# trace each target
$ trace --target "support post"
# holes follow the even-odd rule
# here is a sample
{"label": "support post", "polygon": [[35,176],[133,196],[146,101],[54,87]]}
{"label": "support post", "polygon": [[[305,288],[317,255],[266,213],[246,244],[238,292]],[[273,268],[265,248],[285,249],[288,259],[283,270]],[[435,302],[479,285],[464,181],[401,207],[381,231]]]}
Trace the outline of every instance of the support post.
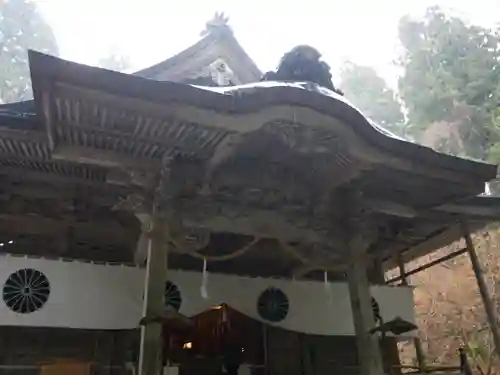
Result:
{"label": "support post", "polygon": [[404,261],[402,256],[401,252],[398,251],[396,255],[397,259],[397,262],[400,275],[401,285],[406,286],[410,285],[409,284],[407,278]]}
{"label": "support post", "polygon": [[263,352],[264,371],[263,372],[264,375],[269,375],[270,372],[269,369],[268,346],[268,332],[267,327],[265,323],[260,323],[262,324]]}
{"label": "support post", "polygon": [[[417,361],[419,369],[419,372],[424,373],[427,371],[425,360],[425,357],[420,338],[416,336],[413,340]],[[399,270],[400,274],[401,284],[404,286],[408,286],[409,284],[406,273],[404,260],[402,256],[401,252],[397,252],[396,256]]]}
{"label": "support post", "polygon": [[385,285],[386,281],[385,271],[382,258],[378,256],[374,259],[373,265],[374,273],[373,277],[373,281],[379,285]]}
{"label": "support post", "polygon": [[[415,268],[409,271],[405,271],[405,276],[407,277],[416,274],[429,268],[456,257],[467,252],[467,248],[464,248],[449,254],[427,263],[421,266]],[[386,281],[386,284],[394,283],[402,280],[401,274],[400,276],[394,277]]]}
{"label": "support post", "polygon": [[[381,352],[384,369],[385,373],[395,375],[401,374],[400,364],[401,364],[397,342],[397,339],[392,337],[386,337],[383,339],[381,339]],[[374,274],[369,281],[373,281],[379,285],[385,285],[386,279],[385,275],[385,271],[383,262],[382,257],[378,256],[374,258],[373,266],[374,270]]]}
{"label": "support post", "polygon": [[369,331],[375,327],[375,321],[372,308],[371,297],[367,272],[366,256],[366,252],[368,245],[362,238],[362,233],[355,233],[348,243],[348,249],[350,256],[350,265],[347,275],[353,320],[357,342],[358,350],[358,359],[361,375],[380,375],[384,374],[381,352],[377,334],[371,334]]}
{"label": "support post", "polygon": [[485,281],[483,272],[471,237],[467,223],[462,220],[461,225],[462,233],[465,240],[467,250],[476,279],[479,291],[482,299],[488,322],[492,335],[495,347],[496,354],[500,359],[500,334],[497,323],[497,320],[493,304],[490,298],[487,286]]}
{"label": "support post", "polygon": [[[167,277],[168,241],[163,241],[161,236],[158,233],[161,227],[160,221],[158,217],[153,216],[150,222],[147,247],[147,260],[144,293],[143,316],[154,316],[161,315],[165,308],[164,301],[164,290]],[[141,327],[141,335],[139,365],[138,375],[160,375],[162,371],[162,352],[163,346],[162,325],[158,323],[150,323]]]}

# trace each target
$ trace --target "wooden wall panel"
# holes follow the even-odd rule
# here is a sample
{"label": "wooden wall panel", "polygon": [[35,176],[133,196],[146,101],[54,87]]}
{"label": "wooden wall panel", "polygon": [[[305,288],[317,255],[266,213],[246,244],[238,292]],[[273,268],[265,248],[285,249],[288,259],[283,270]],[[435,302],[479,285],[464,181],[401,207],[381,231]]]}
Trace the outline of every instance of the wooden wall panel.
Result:
{"label": "wooden wall panel", "polygon": [[70,360],[97,364],[93,375],[123,375],[125,362],[130,348],[136,340],[138,335],[138,331],[101,331],[18,327],[0,327],[0,371],[0,375],[38,375],[42,364],[53,361],[64,360]]}
{"label": "wooden wall panel", "polygon": [[[130,350],[138,350],[139,331],[95,331],[63,329],[0,327],[0,375],[39,375],[39,364],[57,360],[73,360],[97,363],[95,375],[125,375],[124,364],[130,357]],[[311,336],[283,330],[268,326],[267,331],[268,363],[268,374],[275,375],[330,375],[336,373],[347,375],[358,375],[356,337]],[[180,375],[216,374],[217,366],[212,366],[211,372],[207,363],[201,360],[181,370]],[[395,339],[387,339],[383,346],[386,363],[393,365],[400,364]],[[262,375],[264,370],[256,368],[252,370],[252,375]]]}

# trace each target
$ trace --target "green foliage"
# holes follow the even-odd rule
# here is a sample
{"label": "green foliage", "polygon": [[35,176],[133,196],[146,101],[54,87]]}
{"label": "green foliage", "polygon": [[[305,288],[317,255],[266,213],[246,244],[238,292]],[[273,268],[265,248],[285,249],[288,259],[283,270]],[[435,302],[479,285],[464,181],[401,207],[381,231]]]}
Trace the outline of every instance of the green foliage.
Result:
{"label": "green foliage", "polygon": [[416,21],[404,16],[400,21],[399,36],[403,49],[402,57],[400,62],[406,71],[399,81],[399,90],[407,109],[411,130],[417,137],[431,125],[440,122],[452,124],[457,127],[465,148],[464,153],[469,156],[483,159],[487,157],[492,134],[491,126],[492,112],[497,104],[496,91],[500,83],[500,38],[496,31],[477,26],[469,25],[459,18],[447,15],[436,6],[428,10],[423,20]]}
{"label": "green foliage", "polygon": [[405,120],[400,103],[394,91],[388,87],[384,79],[380,77],[372,67],[360,66],[350,62],[344,65],[341,74],[341,80],[340,87],[348,99],[368,117],[377,123],[390,131],[398,135],[403,134]]}
{"label": "green foliage", "polygon": [[[494,353],[492,339],[489,337],[482,337],[478,340],[469,339],[466,343],[465,348],[466,352],[471,361],[471,365],[482,375],[488,375],[491,373],[493,362],[493,355]],[[483,334],[478,336],[484,336]],[[476,331],[476,336],[478,333]]]}
{"label": "green foliage", "polygon": [[[496,164],[500,164],[500,106],[491,110],[491,127],[490,146],[488,152],[488,161]],[[500,83],[492,98],[494,99],[500,104]]]}
{"label": "green foliage", "polygon": [[27,0],[0,0],[0,103],[4,103],[28,99],[32,96],[31,89],[27,50],[32,49],[51,54],[58,54],[57,44],[52,30],[45,22],[33,1]]}

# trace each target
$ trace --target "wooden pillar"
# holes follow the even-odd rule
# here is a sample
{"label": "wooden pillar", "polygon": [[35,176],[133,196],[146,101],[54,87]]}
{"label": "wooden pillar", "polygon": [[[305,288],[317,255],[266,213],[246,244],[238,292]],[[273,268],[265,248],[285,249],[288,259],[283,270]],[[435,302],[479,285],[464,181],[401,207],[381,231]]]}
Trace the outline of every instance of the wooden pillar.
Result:
{"label": "wooden pillar", "polygon": [[[416,336],[413,340],[417,361],[420,372],[425,373],[426,369],[425,357],[420,338]],[[404,286],[409,286],[409,284],[406,273],[404,260],[402,256],[401,252],[397,252],[396,256],[399,270],[400,274],[401,284]]]}
{"label": "wooden pillar", "polygon": [[[144,293],[143,316],[156,316],[161,314],[165,310],[164,297],[164,290],[167,277],[168,241],[164,241],[159,233],[162,228],[158,217],[153,217],[150,222],[147,251],[147,260]],[[160,375],[162,371],[162,351],[163,345],[162,328],[161,324],[156,323],[152,323],[141,327],[141,335],[139,365],[138,375]]]}
{"label": "wooden pillar", "polygon": [[304,334],[297,331],[296,335],[297,339],[297,343],[299,351],[299,353],[300,375],[307,375],[309,374],[306,368],[305,357],[305,353],[304,348],[305,350],[304,339]]}
{"label": "wooden pillar", "polygon": [[358,360],[361,371],[361,375],[381,375],[384,373],[382,360],[378,337],[376,334],[371,334],[369,331],[375,327],[375,321],[371,301],[371,296],[367,272],[366,250],[369,244],[363,240],[363,233],[355,233],[348,243],[348,249],[350,256],[350,265],[347,276],[351,303],[353,321],[356,335],[358,350]]}
{"label": "wooden pillar", "polygon": [[386,284],[386,280],[384,266],[381,257],[378,256],[374,258],[373,265],[373,275],[371,281],[372,281],[378,285],[384,285]]}
{"label": "wooden pillar", "polygon": [[466,222],[462,222],[461,225],[462,233],[466,242],[466,246],[478,286],[479,291],[482,299],[488,322],[492,335],[497,355],[500,359],[500,333],[498,328],[496,315],[494,307],[489,295],[488,289],[485,281],[483,272],[470,235],[469,229]]}
{"label": "wooden pillar", "polygon": [[264,369],[263,374],[265,375],[269,375],[269,367],[268,346],[268,331],[267,326],[265,323],[261,323],[262,325],[262,335],[263,343],[262,341],[263,347],[263,359]]}
{"label": "wooden pillar", "polygon": [[[392,375],[401,374],[400,367],[400,359],[397,341],[394,337],[386,337],[380,340],[380,348],[385,373],[391,373]],[[373,261],[373,275],[370,275],[369,282],[379,285],[385,285],[386,283],[385,271],[382,257],[378,256]]]}

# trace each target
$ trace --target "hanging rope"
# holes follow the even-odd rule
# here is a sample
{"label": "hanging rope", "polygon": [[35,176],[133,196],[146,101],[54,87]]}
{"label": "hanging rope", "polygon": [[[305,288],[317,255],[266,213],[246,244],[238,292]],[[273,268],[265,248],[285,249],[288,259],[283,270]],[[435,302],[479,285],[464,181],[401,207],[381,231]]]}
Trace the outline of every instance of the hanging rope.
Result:
{"label": "hanging rope", "polygon": [[197,251],[185,251],[181,245],[172,238],[168,236],[169,241],[173,244],[180,253],[185,254],[204,261],[213,262],[219,262],[226,261],[234,259],[243,255],[248,251],[256,244],[261,240],[257,237],[250,242],[241,248],[229,254],[221,255],[205,255],[201,254]]}
{"label": "hanging rope", "polygon": [[202,283],[200,289],[202,298],[204,299],[208,299],[209,298],[208,293],[208,281],[207,262],[205,258],[203,262],[202,279]]}
{"label": "hanging rope", "polygon": [[[162,234],[166,237],[166,239],[174,245],[177,251],[181,253],[203,261],[204,263],[204,270],[206,270],[206,262],[221,262],[231,260],[240,257],[246,253],[262,239],[260,237],[256,237],[241,248],[229,254],[221,255],[204,255],[199,253],[200,250],[187,250],[167,232]],[[305,267],[301,274],[303,275],[315,270],[322,270],[325,272],[331,270],[335,270],[334,267],[315,264],[304,256],[295,248],[282,239],[278,239],[281,249],[286,252],[294,258],[300,261]],[[150,236],[152,233],[148,231]],[[206,294],[203,291],[202,294]]]}
{"label": "hanging rope", "polygon": [[339,271],[339,267],[321,265],[315,264],[311,264],[309,265],[304,266],[306,267],[301,268],[299,273],[297,273],[296,277],[300,277],[309,273],[313,271],[325,271],[323,272],[329,271],[336,272],[334,271]]}
{"label": "hanging rope", "polygon": [[306,258],[298,251],[283,240],[278,240],[281,247],[284,251],[288,253],[293,257],[300,261],[304,264],[307,265],[312,263]]}
{"label": "hanging rope", "polygon": [[312,271],[321,270],[325,272],[329,271],[333,271],[338,270],[334,267],[315,264],[311,261],[305,257],[297,250],[292,246],[291,246],[282,240],[278,240],[283,250],[288,253],[293,257],[302,262],[305,266],[302,270],[301,275],[304,275]]}
{"label": "hanging rope", "polygon": [[328,272],[326,271],[324,271],[324,280],[325,292],[327,295],[327,300],[330,305],[333,304],[333,294],[331,288],[331,284],[329,281],[328,276]]}

